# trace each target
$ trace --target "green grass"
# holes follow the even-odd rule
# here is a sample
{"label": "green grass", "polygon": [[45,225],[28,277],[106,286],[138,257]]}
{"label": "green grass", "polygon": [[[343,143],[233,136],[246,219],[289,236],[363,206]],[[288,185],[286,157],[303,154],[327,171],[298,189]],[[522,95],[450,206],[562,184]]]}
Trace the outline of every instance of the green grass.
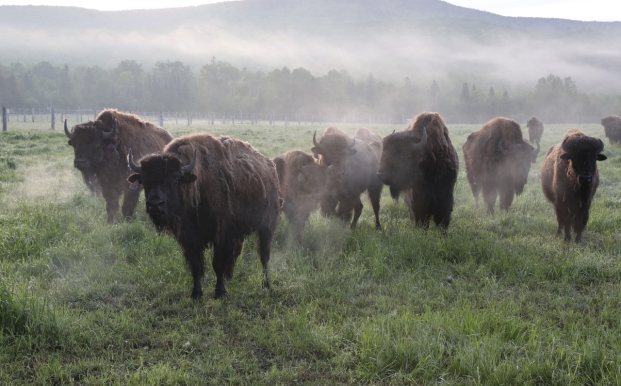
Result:
{"label": "green grass", "polygon": [[[0,384],[217,384],[432,384],[477,385],[525,384],[550,385],[621,384],[621,273],[619,232],[621,221],[621,148],[606,146],[607,161],[599,163],[601,180],[582,245],[568,244],[554,237],[556,224],[553,208],[543,197],[539,181],[541,158],[533,167],[524,194],[516,199],[509,213],[498,211],[494,218],[475,208],[462,165],[456,189],[456,203],[448,239],[434,225],[427,232],[413,228],[403,201],[393,202],[385,188],[380,214],[385,231],[376,233],[370,206],[366,203],[358,228],[352,232],[337,222],[313,214],[305,232],[303,247],[294,247],[292,229],[283,218],[277,229],[270,267],[272,289],[261,289],[261,271],[254,238],[247,238],[225,301],[211,300],[215,279],[209,264],[203,285],[207,296],[199,303],[190,300],[191,279],[175,240],[156,233],[146,216],[142,199],[135,223],[106,224],[104,199],[89,195],[72,163],[73,153],[62,132],[52,132],[36,126],[14,127],[0,138]],[[200,125],[169,127],[175,137],[194,130],[243,138],[270,158],[295,147],[309,152],[316,127],[292,125],[288,127]],[[542,153],[561,140],[569,125],[546,125]],[[449,133],[462,159],[461,144],[478,126],[452,125]],[[582,125],[586,133],[603,138],[601,125]],[[385,136],[397,127],[370,125],[371,129]],[[352,134],[356,127],[342,126]]]}

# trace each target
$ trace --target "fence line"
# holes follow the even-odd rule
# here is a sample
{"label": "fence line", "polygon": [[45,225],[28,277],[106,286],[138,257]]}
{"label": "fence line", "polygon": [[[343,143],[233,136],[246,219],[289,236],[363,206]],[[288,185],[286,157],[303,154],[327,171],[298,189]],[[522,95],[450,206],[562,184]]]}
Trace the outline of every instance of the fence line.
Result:
{"label": "fence line", "polygon": [[[211,125],[257,125],[282,126],[303,125],[320,126],[344,124],[366,125],[381,124],[408,125],[412,120],[413,115],[403,114],[396,119],[390,115],[376,115],[362,116],[358,114],[340,115],[318,114],[299,114],[291,115],[272,112],[264,113],[225,112],[159,111],[127,111],[145,120],[152,122],[164,127],[174,123],[175,125],[184,124],[191,126],[195,123]],[[46,122],[50,124],[50,129],[54,130],[56,121],[62,123],[66,118],[69,126],[94,120],[101,110],[93,109],[38,109],[10,108],[2,107],[2,121],[3,131],[8,131],[11,122],[34,123]],[[448,114],[442,116],[447,124],[477,124],[481,125],[491,119],[483,116],[475,117],[466,117]],[[601,117],[575,115],[570,122],[558,122],[577,124],[600,123]],[[525,117],[521,116],[515,117],[508,117],[524,123],[531,116]]]}

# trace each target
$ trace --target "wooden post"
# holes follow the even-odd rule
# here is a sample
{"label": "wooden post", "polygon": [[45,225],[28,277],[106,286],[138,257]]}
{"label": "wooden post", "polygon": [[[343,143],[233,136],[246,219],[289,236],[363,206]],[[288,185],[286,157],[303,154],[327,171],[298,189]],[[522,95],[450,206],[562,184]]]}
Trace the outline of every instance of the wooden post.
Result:
{"label": "wooden post", "polygon": [[187,125],[190,126],[191,124],[191,113],[187,113]]}
{"label": "wooden post", "polygon": [[5,133],[8,129],[7,114],[7,109],[3,105],[2,110],[2,129]]}
{"label": "wooden post", "polygon": [[51,130],[55,130],[55,110],[53,109],[51,109]]}
{"label": "wooden post", "polygon": [[240,125],[243,125],[243,111],[240,111]]}
{"label": "wooden post", "polygon": [[164,112],[160,111],[159,116],[159,125],[160,127],[164,127],[164,120],[163,113]]}
{"label": "wooden post", "polygon": [[33,107],[31,112],[32,114],[32,123],[36,122],[35,121],[35,116],[34,109]]}

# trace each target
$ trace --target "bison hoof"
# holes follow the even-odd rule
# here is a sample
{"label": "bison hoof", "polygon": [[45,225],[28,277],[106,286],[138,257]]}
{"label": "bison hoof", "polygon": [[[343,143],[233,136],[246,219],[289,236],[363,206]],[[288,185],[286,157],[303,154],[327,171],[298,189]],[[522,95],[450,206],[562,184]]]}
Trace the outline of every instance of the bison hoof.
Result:
{"label": "bison hoof", "polygon": [[223,290],[217,289],[216,290],[214,295],[214,299],[219,300],[220,300],[224,299],[226,295],[226,291],[222,289]]}
{"label": "bison hoof", "polygon": [[191,298],[194,300],[199,301],[201,298],[203,294],[202,290],[196,291],[198,290],[194,290],[191,295]]}
{"label": "bison hoof", "polygon": [[271,288],[271,286],[269,281],[265,279],[266,280],[263,280],[262,284],[262,288],[269,289]]}

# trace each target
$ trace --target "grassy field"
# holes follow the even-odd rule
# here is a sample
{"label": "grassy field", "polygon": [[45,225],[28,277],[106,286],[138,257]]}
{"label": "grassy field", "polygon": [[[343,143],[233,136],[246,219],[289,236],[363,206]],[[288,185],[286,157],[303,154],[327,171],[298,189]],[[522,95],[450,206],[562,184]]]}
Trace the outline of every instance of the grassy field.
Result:
{"label": "grassy field", "polygon": [[[516,199],[509,212],[491,217],[476,209],[465,176],[462,158],[452,222],[448,239],[433,225],[428,232],[413,228],[403,202],[394,202],[384,188],[380,211],[384,232],[376,232],[368,202],[355,232],[314,213],[307,228],[302,249],[292,244],[292,228],[281,218],[270,263],[271,290],[261,289],[261,271],[253,237],[246,241],[225,301],[211,300],[215,278],[209,264],[204,284],[206,296],[197,304],[190,299],[191,278],[174,238],[157,234],[145,215],[143,196],[135,222],[106,223],[104,200],[90,195],[72,165],[73,153],[62,133],[28,125],[0,135],[0,384],[253,384],[437,384],[474,385],[529,384],[550,385],[621,384],[621,241],[621,148],[606,146],[607,161],[599,163],[601,180],[582,245],[568,244],[554,237],[557,228],[553,207],[544,200],[539,181],[541,160],[548,147],[560,141],[570,125],[546,125],[541,155],[532,169],[524,194]],[[168,127],[174,136],[196,130],[245,139],[270,158],[292,148],[310,151],[313,130],[323,127],[216,126]],[[449,130],[460,157],[465,137],[480,126],[452,125]],[[579,128],[591,135],[604,137],[601,125],[583,125]],[[384,136],[399,127],[370,126]],[[356,128],[344,125],[343,129],[351,134]]]}

